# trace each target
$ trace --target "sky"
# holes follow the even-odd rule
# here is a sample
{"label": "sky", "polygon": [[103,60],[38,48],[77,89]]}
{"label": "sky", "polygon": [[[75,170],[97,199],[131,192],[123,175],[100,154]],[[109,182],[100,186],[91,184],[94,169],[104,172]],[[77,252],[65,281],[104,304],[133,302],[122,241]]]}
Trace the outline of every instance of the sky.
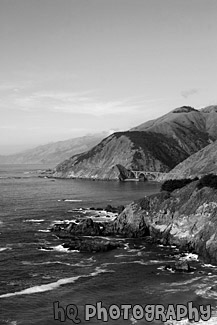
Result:
{"label": "sky", "polygon": [[162,115],[181,105],[189,105],[199,109],[212,104],[217,104],[217,36],[217,0],[211,0],[0,0],[0,42],[1,46],[0,61],[0,155],[13,153],[45,143],[67,139],[108,130],[112,131],[125,130]]}

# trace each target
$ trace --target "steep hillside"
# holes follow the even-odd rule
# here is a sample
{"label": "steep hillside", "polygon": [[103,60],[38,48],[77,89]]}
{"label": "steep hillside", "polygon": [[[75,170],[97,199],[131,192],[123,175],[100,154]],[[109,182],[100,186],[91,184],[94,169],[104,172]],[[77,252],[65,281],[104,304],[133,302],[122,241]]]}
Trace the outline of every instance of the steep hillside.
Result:
{"label": "steep hillside", "polygon": [[209,106],[202,109],[201,112],[203,115],[205,119],[206,123],[206,128],[207,132],[215,138],[216,141],[217,137],[217,105],[211,105],[213,106]]}
{"label": "steep hillside", "polygon": [[171,171],[165,178],[164,176],[164,180],[169,179],[177,179],[191,177],[200,176],[211,173],[216,174],[217,174],[217,141],[215,141],[215,142],[202,149],[196,153],[192,155],[185,160],[179,164],[173,169]]}
{"label": "steep hillside", "polygon": [[199,111],[187,106],[176,109],[169,113],[157,119],[145,123],[129,131],[116,133],[105,139],[91,150],[82,154],[73,156],[57,166],[54,176],[59,177],[75,177],[86,178],[109,179],[117,179],[119,174],[116,165],[119,164],[126,168],[135,170],[158,171],[166,172],[188,157],[217,139],[216,132],[212,125],[217,124],[217,114],[213,108],[207,110]]}
{"label": "steep hillside", "polygon": [[73,177],[107,179],[118,179],[119,172],[116,166],[118,163],[128,169],[137,170],[148,170],[166,172],[175,166],[179,162],[185,159],[188,155],[179,145],[174,139],[170,139],[165,136],[150,132],[140,132],[136,131],[130,132],[128,131],[115,133],[102,141],[102,142],[89,151],[72,157],[56,167],[55,177]]}
{"label": "steep hillside", "polygon": [[147,131],[159,133],[163,134],[177,140],[180,145],[190,155],[198,151],[198,148],[204,148],[194,139],[207,136],[211,142],[217,139],[217,106],[213,106],[207,107],[201,110],[200,111],[188,106],[184,106],[174,110],[163,116],[154,120],[146,122],[132,129],[134,131]]}
{"label": "steep hillside", "polygon": [[99,143],[107,134],[106,132],[102,132],[102,133],[80,137],[48,144],[37,147],[17,154],[5,156],[0,156],[0,163],[3,164],[50,164],[54,166],[64,160],[72,156],[72,155],[87,151]]}

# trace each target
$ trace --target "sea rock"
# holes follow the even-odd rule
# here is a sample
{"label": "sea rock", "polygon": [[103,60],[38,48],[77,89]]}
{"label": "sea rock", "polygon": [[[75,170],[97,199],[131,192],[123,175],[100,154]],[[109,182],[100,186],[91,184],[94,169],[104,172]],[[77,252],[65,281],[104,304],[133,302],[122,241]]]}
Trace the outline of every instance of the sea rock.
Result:
{"label": "sea rock", "polygon": [[90,218],[89,218],[81,220],[79,223],[70,222],[72,223],[64,224],[56,224],[52,227],[51,231],[56,233],[57,236],[62,237],[84,236],[101,236],[104,228],[103,224],[96,222],[95,222]]}
{"label": "sea rock", "polygon": [[121,246],[121,243],[115,240],[111,241],[106,239],[98,238],[87,238],[79,237],[81,238],[72,239],[69,241],[63,244],[64,249],[65,248],[69,248],[69,250],[78,250],[81,252],[106,252],[117,248]]}
{"label": "sea rock", "polygon": [[190,266],[190,264],[186,261],[177,261],[174,266],[169,264],[167,264],[164,266],[164,270],[167,270],[175,272],[185,272],[187,273],[192,271],[193,270]]}
{"label": "sea rock", "polygon": [[182,272],[191,272],[192,270],[189,263],[188,262],[184,260],[185,261],[177,261],[175,264],[175,271]]}

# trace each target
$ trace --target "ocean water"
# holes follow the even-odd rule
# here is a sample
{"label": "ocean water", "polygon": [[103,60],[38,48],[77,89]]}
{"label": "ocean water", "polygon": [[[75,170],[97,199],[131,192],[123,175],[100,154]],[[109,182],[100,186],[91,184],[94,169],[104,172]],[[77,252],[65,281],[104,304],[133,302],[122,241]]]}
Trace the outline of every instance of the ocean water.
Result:
{"label": "ocean water", "polygon": [[[143,239],[123,239],[123,247],[106,253],[80,253],[76,251],[69,251],[62,246],[63,242],[49,232],[51,225],[57,221],[77,219],[81,217],[84,211],[79,208],[104,207],[108,204],[115,205],[126,204],[134,200],[159,191],[159,185],[155,183],[130,182],[126,183],[78,180],[53,180],[46,178],[38,178],[35,171],[47,167],[41,166],[9,166],[1,165],[0,170],[0,325],[8,324],[19,325],[37,325],[74,324],[76,319],[80,319],[80,324],[103,324],[105,319],[98,320],[94,315],[89,321],[85,320],[85,305],[95,305],[100,302],[109,311],[109,306],[162,304],[166,307],[171,304],[186,304],[192,301],[195,306],[204,305],[212,305],[212,316],[210,320],[201,322],[195,324],[217,324],[216,312],[217,286],[217,270],[215,266],[203,264],[195,255],[187,254],[183,257],[176,247],[164,247],[160,245],[152,245]],[[127,319],[120,318],[115,320],[108,316],[107,324],[186,324],[194,324],[185,319],[179,321],[173,320],[165,322],[159,320],[147,321],[144,317],[140,319],[130,309]],[[189,259],[194,271],[188,274],[172,272],[163,268],[166,263],[174,264],[177,259]],[[60,307],[58,316],[66,317],[62,321],[54,319],[54,302]],[[76,309],[70,309],[71,314],[64,315],[68,305]]]}

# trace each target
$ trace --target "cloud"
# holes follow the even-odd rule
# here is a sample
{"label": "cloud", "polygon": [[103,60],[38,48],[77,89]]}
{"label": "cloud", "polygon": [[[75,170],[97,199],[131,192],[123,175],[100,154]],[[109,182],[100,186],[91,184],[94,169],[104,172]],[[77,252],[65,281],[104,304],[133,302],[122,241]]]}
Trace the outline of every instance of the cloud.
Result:
{"label": "cloud", "polygon": [[62,91],[57,92],[51,91],[39,91],[35,92],[21,89],[13,88],[13,90],[9,93],[2,95],[0,99],[0,108],[11,108],[26,111],[41,111],[60,112],[72,114],[100,116],[110,115],[131,114],[135,114],[135,112],[140,110],[150,103],[163,100],[165,99],[146,99],[142,97],[135,97],[113,100],[103,100],[98,96],[95,95],[96,91],[70,92]]}
{"label": "cloud", "polygon": [[185,98],[187,98],[199,92],[199,89],[193,88],[191,89],[185,90],[181,92],[181,96]]}

